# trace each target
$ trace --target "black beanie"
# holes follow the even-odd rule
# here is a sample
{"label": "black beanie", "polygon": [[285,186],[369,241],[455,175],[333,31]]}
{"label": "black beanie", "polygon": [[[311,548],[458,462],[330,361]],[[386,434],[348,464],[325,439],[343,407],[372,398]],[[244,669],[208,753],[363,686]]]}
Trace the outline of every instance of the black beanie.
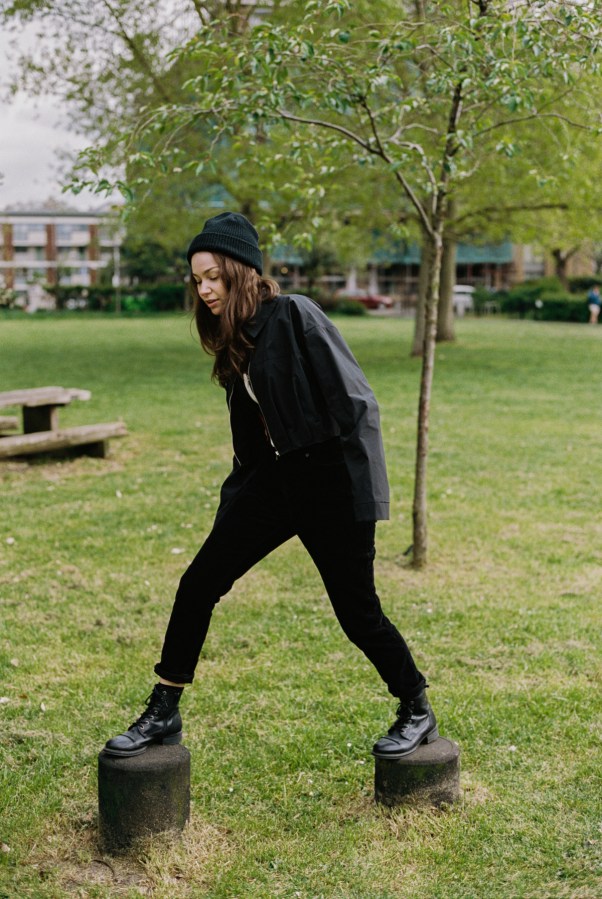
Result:
{"label": "black beanie", "polygon": [[232,258],[254,268],[261,276],[263,268],[263,261],[258,242],[258,233],[246,217],[239,213],[225,212],[207,220],[200,234],[194,237],[188,249],[187,259],[190,264],[193,254],[202,251],[216,252]]}

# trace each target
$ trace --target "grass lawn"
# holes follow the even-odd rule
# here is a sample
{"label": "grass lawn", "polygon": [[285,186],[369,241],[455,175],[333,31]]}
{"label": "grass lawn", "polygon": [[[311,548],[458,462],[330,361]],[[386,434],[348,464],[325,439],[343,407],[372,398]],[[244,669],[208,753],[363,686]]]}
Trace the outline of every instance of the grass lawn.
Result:
{"label": "grass lawn", "polygon": [[411,541],[411,502],[419,362],[409,357],[411,323],[389,318],[338,319],[380,400],[393,498],[392,519],[378,527],[377,583],[385,609],[402,630],[428,678],[441,732],[461,744],[463,797],[453,808],[382,810],[373,803],[372,743],[392,721],[394,705],[377,676],[339,630],[316,572],[297,540],[280,549],[243,579],[217,609],[194,687],[183,698],[185,741],[193,756],[192,819],[181,843],[153,840],[135,856],[110,860],[97,849],[96,758],[105,740],[128,726],[144,707],[178,577],[208,531],[231,456],[224,393],[209,382],[210,361],[195,344],[185,316],[112,320],[88,316],[0,320],[0,390],[55,384],[92,389],[92,400],[62,410],[64,425],[125,419],[131,436],[112,444],[111,457],[0,462],[0,844],[0,899],[67,897],[267,897],[346,899],[593,898],[602,896],[601,612],[602,328],[491,319],[459,321],[457,343],[439,347],[431,419],[429,567],[414,573],[403,554]]}

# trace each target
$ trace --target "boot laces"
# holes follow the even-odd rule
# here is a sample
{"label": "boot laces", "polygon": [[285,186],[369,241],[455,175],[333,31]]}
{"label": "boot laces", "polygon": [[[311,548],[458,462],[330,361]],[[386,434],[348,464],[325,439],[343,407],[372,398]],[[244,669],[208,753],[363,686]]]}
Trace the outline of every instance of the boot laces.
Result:
{"label": "boot laces", "polygon": [[142,728],[161,715],[167,709],[166,694],[153,691],[146,699],[147,707],[140,717],[132,724],[130,729],[136,727],[142,727]]}
{"label": "boot laces", "polygon": [[396,711],[397,718],[389,731],[401,731],[410,721],[414,713],[414,704],[412,700],[407,701],[401,700]]}

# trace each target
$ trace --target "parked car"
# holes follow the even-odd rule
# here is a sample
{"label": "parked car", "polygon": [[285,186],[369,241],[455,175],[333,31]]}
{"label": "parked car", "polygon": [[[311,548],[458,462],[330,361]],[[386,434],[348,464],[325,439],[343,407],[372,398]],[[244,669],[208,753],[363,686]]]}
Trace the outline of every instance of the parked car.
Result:
{"label": "parked car", "polygon": [[474,286],[456,284],[453,289],[452,298],[452,302],[454,313],[461,318],[466,312],[473,312],[473,294],[475,290]]}
{"label": "parked car", "polygon": [[334,297],[338,300],[346,299],[355,301],[360,303],[368,309],[389,309],[393,307],[393,300],[390,296],[373,293],[360,288],[350,289],[341,288],[335,292]]}

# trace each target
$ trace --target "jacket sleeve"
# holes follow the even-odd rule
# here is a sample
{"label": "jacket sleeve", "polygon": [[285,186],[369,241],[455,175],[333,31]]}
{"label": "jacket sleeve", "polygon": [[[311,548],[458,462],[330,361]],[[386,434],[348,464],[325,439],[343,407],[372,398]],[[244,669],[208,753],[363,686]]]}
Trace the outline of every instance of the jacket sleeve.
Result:
{"label": "jacket sleeve", "polygon": [[344,458],[351,478],[356,520],[388,519],[389,515],[389,492],[378,405],[365,376],[354,356],[338,330],[317,307],[311,308],[308,301],[299,311],[303,332],[304,352],[331,416],[338,426]]}

